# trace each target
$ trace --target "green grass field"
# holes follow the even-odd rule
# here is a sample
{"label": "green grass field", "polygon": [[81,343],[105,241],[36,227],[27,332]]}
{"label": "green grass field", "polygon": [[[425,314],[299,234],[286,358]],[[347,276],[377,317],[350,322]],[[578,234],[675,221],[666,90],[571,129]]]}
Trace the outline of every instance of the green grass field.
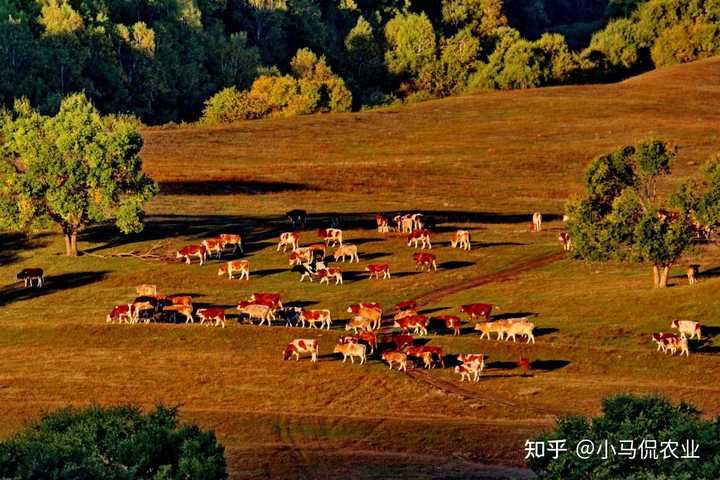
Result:
{"label": "green grass field", "polygon": [[[480,94],[370,112],[249,122],[221,128],[146,129],[145,168],[161,185],[162,194],[150,203],[145,232],[125,237],[108,225],[84,231],[80,246],[87,254],[75,259],[64,258],[62,239],[52,231],[26,239],[10,234],[0,235],[0,326],[0,435],[8,435],[43,412],[67,405],[164,402],[180,406],[183,417],[215,430],[228,450],[232,478],[414,478],[523,476],[523,470],[491,470],[486,464],[523,468],[523,443],[563,415],[598,413],[601,399],[615,392],[656,392],[695,403],[708,417],[720,414],[720,389],[714,379],[720,371],[720,323],[716,318],[720,249],[713,243],[696,248],[673,272],[670,289],[653,290],[649,266],[613,264],[595,265],[559,258],[536,268],[534,261],[562,252],[557,239],[564,200],[581,189],[583,170],[594,155],[652,136],[678,144],[677,179],[694,175],[704,159],[720,150],[717,130],[720,59],[664,69],[618,84]],[[457,313],[460,304],[481,300],[499,304],[498,318],[530,314],[538,329],[536,345],[480,340],[467,323],[460,338],[434,332],[428,339],[451,353],[486,353],[491,359],[480,384],[461,384],[449,369],[405,376],[373,358],[366,366],[342,364],[331,352],[350,303],[374,300],[388,307],[399,301],[428,295],[434,301],[424,307],[429,313]],[[331,309],[337,328],[321,334],[321,362],[282,362],[281,351],[291,338],[318,336],[318,331],[230,324],[224,329],[187,325],[107,325],[104,318],[113,305],[133,300],[135,284],[156,283],[163,293],[190,293],[198,304],[224,306],[231,313],[238,301],[257,291],[281,291],[284,301]],[[315,232],[334,211],[342,216],[346,242],[358,244],[362,263],[345,266],[345,286],[298,283],[298,275],[288,270],[287,255],[274,251],[279,232],[290,229],[282,213],[292,208],[307,208],[312,224],[302,235],[302,244],[318,241]],[[221,232],[238,232],[244,236],[252,269],[249,283],[217,276],[217,259],[205,266],[105,257],[111,253],[146,250],[160,241],[163,253]],[[438,220],[433,249],[441,268],[437,273],[415,273],[411,250],[398,235],[375,232],[373,214],[377,212],[422,211]],[[709,334],[687,358],[671,358],[655,352],[649,333],[666,329],[675,317],[701,320]],[[13,282],[16,271],[34,265],[47,270],[47,289],[27,292]],[[449,237],[456,228],[471,229],[475,246],[470,253],[448,248]],[[393,279],[369,282],[362,270],[370,262],[390,262]],[[694,288],[686,284],[683,265],[698,262],[707,273]],[[523,354],[535,362],[532,377],[522,377],[513,362]],[[542,233],[529,232],[531,212],[542,211],[548,220]],[[480,276],[482,285],[464,288]]]}

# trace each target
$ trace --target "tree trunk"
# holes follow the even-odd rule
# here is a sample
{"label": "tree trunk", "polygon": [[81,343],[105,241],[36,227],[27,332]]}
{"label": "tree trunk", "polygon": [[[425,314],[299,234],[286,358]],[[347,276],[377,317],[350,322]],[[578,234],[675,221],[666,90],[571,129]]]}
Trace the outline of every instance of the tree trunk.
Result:
{"label": "tree trunk", "polygon": [[663,288],[667,287],[667,282],[671,265],[654,265],[653,270],[654,284],[655,288]]}
{"label": "tree trunk", "polygon": [[66,256],[73,257],[78,256],[77,241],[77,230],[70,230],[65,232],[64,231],[64,235],[66,250]]}

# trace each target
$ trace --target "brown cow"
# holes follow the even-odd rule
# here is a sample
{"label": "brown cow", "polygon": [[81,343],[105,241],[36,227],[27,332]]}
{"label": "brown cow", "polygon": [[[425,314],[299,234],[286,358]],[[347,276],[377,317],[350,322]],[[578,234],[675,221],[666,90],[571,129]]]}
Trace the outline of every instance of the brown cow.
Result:
{"label": "brown cow", "polygon": [[462,321],[461,321],[460,317],[452,315],[440,315],[434,318],[440,321],[444,322],[446,328],[453,330],[453,336],[459,336],[461,333],[461,325]]}
{"label": "brown cow", "polygon": [[418,248],[418,243],[422,242],[421,248],[425,249],[427,245],[427,249],[432,249],[432,245],[430,241],[430,232],[426,229],[416,229],[411,232],[407,237],[407,245],[410,246],[413,244],[414,248]]}
{"label": "brown cow", "polygon": [[500,309],[496,305],[487,303],[478,303],[472,304],[462,305],[460,310],[468,315],[472,321],[476,321],[478,316],[485,316],[486,321],[490,321],[490,315],[493,308]]}
{"label": "brown cow", "polygon": [[369,279],[372,279],[374,275],[376,279],[380,279],[380,274],[383,273],[383,279],[391,278],[389,264],[369,264],[365,269],[365,271],[369,272]]}
{"label": "brown cow", "polygon": [[16,276],[17,280],[24,280],[24,285],[27,289],[28,286],[33,287],[33,282],[37,281],[38,287],[42,287],[44,283],[44,273],[43,269],[39,268],[26,268],[18,272]]}
{"label": "brown cow", "polygon": [[462,250],[471,251],[471,241],[470,232],[467,230],[457,230],[450,242],[452,248],[459,248]]}
{"label": "brown cow", "polygon": [[202,240],[201,244],[207,249],[208,255],[212,257],[212,252],[216,253],[218,259],[221,258],[222,251],[223,249],[222,245],[222,241],[218,238],[211,239]]}
{"label": "brown cow", "polygon": [[222,328],[225,328],[226,324],[225,319],[225,312],[223,308],[215,307],[210,308],[203,308],[196,311],[197,316],[200,318],[200,324],[204,324],[207,319],[209,326],[211,321],[214,321],[214,326],[222,325]]}
{"label": "brown cow", "polygon": [[428,365],[428,362],[425,362],[426,368],[431,368],[434,357],[437,357],[438,361],[444,369],[444,353],[441,347],[424,345],[422,346],[412,346],[407,349],[407,354],[414,357],[418,358],[422,358],[424,354],[430,354],[431,358],[431,365]]}
{"label": "brown cow", "polygon": [[422,336],[427,334],[427,328],[428,318],[423,315],[414,315],[409,317],[399,319],[394,322],[394,327],[402,328],[401,329],[403,333],[407,333],[410,328],[414,328],[414,333]]}
{"label": "brown cow", "polygon": [[200,265],[202,266],[206,259],[207,253],[206,247],[202,245],[189,245],[181,248],[176,254],[176,258],[184,258],[186,264],[191,264],[191,257],[198,257],[200,261]]}
{"label": "brown cow", "polygon": [[427,253],[416,253],[412,256],[416,264],[416,269],[419,268],[423,272],[426,266],[429,272],[431,268],[437,271],[437,264],[435,255]]}
{"label": "brown cow", "polygon": [[295,250],[298,248],[300,235],[298,232],[285,232],[280,234],[279,244],[278,242],[277,251],[280,251],[281,247],[283,252],[286,252],[289,246],[291,250]]}
{"label": "brown cow", "polygon": [[244,253],[242,243],[242,239],[240,235],[236,234],[221,234],[217,237],[221,242],[222,249],[224,249],[229,245],[233,245],[233,254],[239,249],[241,253]]}
{"label": "brown cow", "polygon": [[112,309],[111,313],[107,315],[106,320],[107,323],[111,323],[115,321],[119,323],[130,323],[132,318],[131,308],[131,304],[120,304],[122,305],[117,305]]}
{"label": "brown cow", "polygon": [[398,371],[407,371],[407,356],[405,353],[394,351],[390,352],[386,352],[382,354],[382,359],[388,363],[390,369],[392,369],[394,363],[398,363]]}

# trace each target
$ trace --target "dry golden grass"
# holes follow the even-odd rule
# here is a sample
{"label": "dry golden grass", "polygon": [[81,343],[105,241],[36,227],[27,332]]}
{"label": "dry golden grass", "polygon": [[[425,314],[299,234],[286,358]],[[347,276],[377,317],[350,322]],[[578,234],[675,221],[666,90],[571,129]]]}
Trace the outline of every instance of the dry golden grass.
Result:
{"label": "dry golden grass", "polygon": [[[362,478],[429,478],[442,474],[482,478],[483,467],[475,462],[522,466],[523,441],[551,425],[556,415],[597,413],[601,398],[615,392],[659,392],[696,403],[708,416],[720,413],[720,392],[713,380],[720,366],[713,337],[702,346],[704,354],[674,360],[654,353],[649,332],[667,328],[674,315],[714,324],[714,293],[720,280],[708,275],[693,289],[678,277],[673,288],[653,292],[647,267],[632,265],[586,265],[565,260],[446,297],[427,308],[457,312],[457,305],[474,300],[498,302],[500,315],[531,314],[541,331],[534,346],[482,340],[466,330],[462,338],[434,335],[430,340],[450,353],[483,352],[490,355],[490,367],[479,385],[459,385],[451,371],[432,370],[430,379],[447,382],[463,396],[437,390],[420,379],[393,372],[375,359],[366,366],[341,365],[330,353],[341,328],[322,335],[320,364],[282,362],[279,352],[290,338],[318,334],[307,330],[230,325],[225,330],[188,325],[105,326],[104,316],[114,304],[131,300],[136,283],[157,283],[165,293],[194,293],[197,302],[229,308],[254,291],[280,291],[286,301],[312,301],[312,308],[331,308],[334,319],[346,319],[345,306],[356,301],[377,301],[388,305],[484,275],[493,274],[561,250],[555,238],[563,225],[556,218],[541,235],[528,232],[531,211],[560,214],[565,198],[580,191],[583,171],[592,156],[653,135],[680,145],[676,173],[692,176],[702,161],[720,148],[717,137],[720,58],[666,69],[615,85],[568,87],[475,95],[371,112],[250,122],[221,128],[148,129],[144,154],[147,171],[162,184],[163,194],[151,203],[145,233],[121,238],[112,228],[100,227],[86,231],[80,247],[97,254],[146,248],[159,239],[167,239],[169,249],[227,230],[245,234],[253,273],[248,284],[216,276],[217,260],[204,267],[83,256],[75,260],[62,257],[60,239],[53,235],[37,236],[28,243],[3,235],[0,274],[9,285],[19,267],[40,265],[49,272],[49,286],[43,294],[27,294],[9,286],[0,291],[0,433],[7,435],[41,412],[69,404],[136,402],[148,406],[160,401],[180,405],[184,417],[216,430],[227,447],[234,478],[327,478],[329,474]],[[361,266],[348,266],[347,285],[339,287],[302,283],[287,268],[287,257],[273,251],[276,235],[288,227],[282,213],[291,208],[307,208],[315,224],[303,234],[303,244],[316,240],[313,228],[324,226],[328,212],[343,212],[347,241],[359,244]],[[434,240],[442,269],[436,274],[414,274],[410,250],[399,237],[381,235],[371,229],[374,211],[427,211],[442,222]],[[471,228],[476,245],[470,254],[450,249],[446,243],[453,228]],[[360,271],[369,262],[390,262],[395,278],[387,282],[368,282]],[[720,251],[710,245],[691,254],[706,269],[720,265]],[[511,364],[522,354],[537,362],[534,376],[525,378]]]}

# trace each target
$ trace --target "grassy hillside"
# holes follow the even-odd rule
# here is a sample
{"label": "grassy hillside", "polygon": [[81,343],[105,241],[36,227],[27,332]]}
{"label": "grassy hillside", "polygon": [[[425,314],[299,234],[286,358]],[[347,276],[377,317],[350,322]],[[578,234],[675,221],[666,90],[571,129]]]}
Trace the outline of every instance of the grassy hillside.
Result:
{"label": "grassy hillside", "polygon": [[[161,183],[162,195],[151,203],[145,233],[121,238],[112,227],[90,228],[81,239],[81,249],[93,254],[70,260],[62,256],[61,238],[48,232],[27,240],[2,234],[0,277],[7,286],[0,291],[0,433],[7,435],[41,412],[68,404],[136,402],[148,406],[160,401],[180,405],[183,415],[217,431],[229,452],[235,478],[339,476],[425,478],[444,473],[477,478],[487,475],[486,463],[523,466],[523,442],[561,415],[597,413],[600,399],[612,392],[659,392],[697,404],[707,416],[720,414],[720,392],[714,380],[720,371],[716,291],[720,280],[711,274],[720,264],[720,250],[713,243],[691,253],[708,273],[696,287],[688,287],[678,267],[669,290],[653,291],[648,267],[632,265],[590,265],[548,256],[557,254],[563,200],[580,189],[584,168],[594,155],[653,135],[680,145],[676,173],[692,176],[703,160],[720,149],[717,136],[720,59],[660,70],[619,84],[482,94],[371,112],[249,122],[225,128],[148,129],[144,156],[148,172]],[[451,338],[443,331],[429,339],[450,353],[483,352],[490,355],[490,366],[479,385],[460,385],[450,370],[403,375],[374,359],[366,366],[342,365],[331,353],[350,302],[378,301],[386,305],[418,296],[428,299],[427,312],[456,312],[461,302],[490,301],[502,306],[495,316],[532,315],[539,329],[536,346],[480,340],[466,324],[463,337]],[[132,300],[136,283],[156,282],[164,293],[192,293],[198,304],[233,306],[254,291],[281,291],[285,301],[331,309],[339,327],[322,335],[320,364],[282,362],[280,352],[289,338],[318,335],[315,331],[234,324],[223,330],[190,325],[106,325],[103,318],[114,304]],[[346,266],[346,285],[339,287],[302,283],[287,268],[287,257],[274,250],[276,235],[289,228],[282,214],[290,208],[307,208],[312,222],[301,241],[315,241],[314,228],[326,225],[328,212],[341,212],[346,239],[360,247],[361,265]],[[95,256],[132,250],[143,251],[160,240],[164,251],[223,231],[244,233],[253,274],[247,284],[217,276],[217,260],[204,267]],[[433,238],[441,269],[432,274],[414,272],[410,250],[399,237],[374,232],[372,216],[376,211],[425,211],[440,222]],[[714,327],[688,360],[655,354],[649,332],[665,329],[677,315]],[[42,266],[48,273],[48,289],[29,293],[13,285],[15,271],[26,266]],[[448,248],[449,235],[459,227],[472,229],[475,248],[467,254]],[[391,263],[393,280],[368,282],[361,270],[369,261]],[[522,354],[534,361],[535,375],[524,379],[512,364]],[[540,234],[529,232],[530,212],[544,211],[548,227]]]}

